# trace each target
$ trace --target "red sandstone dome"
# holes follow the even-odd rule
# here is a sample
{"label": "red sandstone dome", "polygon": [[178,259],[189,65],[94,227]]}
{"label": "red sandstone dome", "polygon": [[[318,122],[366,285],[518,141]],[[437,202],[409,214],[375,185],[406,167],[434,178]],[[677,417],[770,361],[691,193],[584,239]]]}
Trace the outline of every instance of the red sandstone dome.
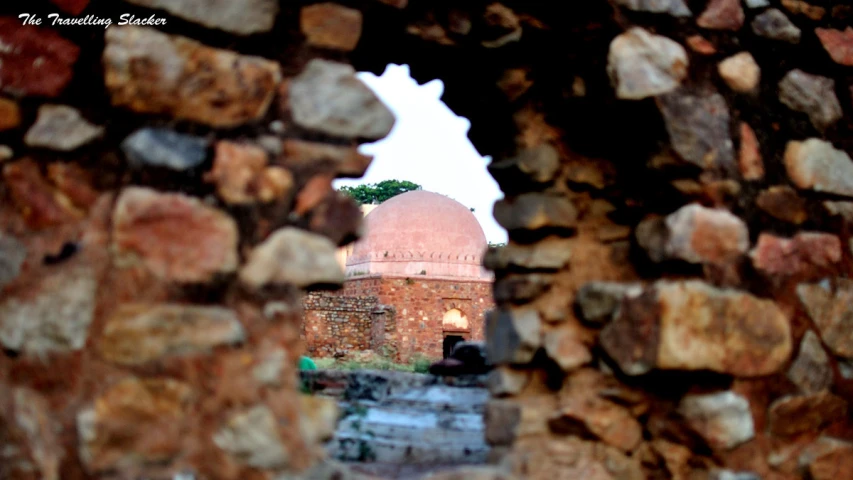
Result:
{"label": "red sandstone dome", "polygon": [[490,278],[490,273],[481,267],[482,258],[488,244],[480,224],[468,208],[456,201],[440,194],[424,191],[411,191],[392,198],[370,212],[366,217],[366,236],[356,243],[346,263],[346,272],[348,277],[367,275],[395,275],[479,279]]}

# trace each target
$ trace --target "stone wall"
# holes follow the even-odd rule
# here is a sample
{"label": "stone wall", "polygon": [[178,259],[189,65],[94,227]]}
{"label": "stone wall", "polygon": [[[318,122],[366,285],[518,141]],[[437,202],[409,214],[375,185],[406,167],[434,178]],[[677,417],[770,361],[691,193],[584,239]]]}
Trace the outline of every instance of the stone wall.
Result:
{"label": "stone wall", "polygon": [[[495,217],[511,234],[508,247],[491,251],[484,262],[497,271],[495,290],[500,309],[486,324],[490,358],[500,365],[491,385],[494,398],[487,410],[487,436],[509,465],[525,478],[698,478],[825,479],[853,474],[853,436],[849,406],[853,393],[849,364],[850,326],[845,326],[851,272],[849,226],[853,106],[850,99],[851,8],[841,2],[711,0],[707,2],[615,0],[576,8],[572,20],[535,15],[547,31],[524,25],[518,48],[526,52],[526,36],[556,40],[568,51],[508,68],[500,84],[516,109],[516,152],[489,167],[508,196],[495,205]],[[560,76],[548,62],[566,69]]]}
{"label": "stone wall", "polygon": [[[356,70],[380,73],[389,62],[408,64],[418,82],[442,78],[447,106],[471,121],[470,137],[506,195],[493,212],[511,240],[484,260],[497,273],[493,293],[499,309],[489,320],[485,334],[496,369],[486,415],[487,437],[503,467],[526,479],[853,479],[851,284],[850,224],[853,208],[852,7],[841,0],[618,0],[556,1],[342,0],[341,4],[298,1],[30,0],[25,7],[43,22],[23,28],[19,1],[0,3],[0,344],[0,478],[175,478],[180,472],[207,479],[292,478],[316,461],[336,419],[333,404],[297,393],[295,365],[301,352],[300,289],[343,282],[333,252],[358,236],[359,207],[330,189],[334,177],[361,177],[371,160],[355,147],[385,137],[395,122],[390,112],[353,75]],[[166,19],[149,26],[52,25],[47,14],[59,11],[68,17],[120,20],[122,14]]]}
{"label": "stone wall", "polygon": [[356,352],[368,350],[382,352],[385,345],[386,322],[393,322],[393,310],[388,315],[389,307],[380,304],[376,296],[347,296],[324,292],[311,292],[303,298],[303,338],[308,355],[319,358],[328,357],[344,357]]}
{"label": "stone wall", "polygon": [[348,279],[344,286],[343,293],[349,295],[375,295],[381,303],[394,306],[396,310],[394,341],[400,361],[406,362],[414,356],[424,356],[434,359],[441,359],[443,355],[443,343],[445,332],[442,322],[445,313],[454,308],[460,310],[468,319],[469,327],[466,332],[456,332],[468,340],[483,340],[485,313],[494,307],[492,296],[492,283],[488,281],[461,281],[444,279],[409,277],[373,276],[371,277]]}

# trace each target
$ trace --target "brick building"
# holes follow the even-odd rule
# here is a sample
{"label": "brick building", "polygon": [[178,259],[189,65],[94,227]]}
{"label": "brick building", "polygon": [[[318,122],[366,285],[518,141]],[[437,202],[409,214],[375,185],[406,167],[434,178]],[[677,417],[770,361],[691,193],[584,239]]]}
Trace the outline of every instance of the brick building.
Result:
{"label": "brick building", "polygon": [[309,294],[304,301],[304,333],[309,354],[320,357],[368,349],[394,355],[402,362],[417,354],[440,359],[457,340],[482,340],[485,313],[493,307],[491,274],[482,267],[482,257],[488,245],[481,226],[469,209],[452,199],[432,192],[414,191],[397,196],[366,212],[366,236],[341,252],[340,259],[348,277],[342,291]]}

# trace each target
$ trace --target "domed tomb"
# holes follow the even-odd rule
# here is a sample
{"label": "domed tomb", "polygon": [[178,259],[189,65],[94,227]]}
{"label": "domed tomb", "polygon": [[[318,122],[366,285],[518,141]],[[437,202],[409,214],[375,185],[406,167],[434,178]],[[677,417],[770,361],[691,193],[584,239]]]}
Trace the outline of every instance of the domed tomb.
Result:
{"label": "domed tomb", "polygon": [[491,274],[481,266],[483,256],[488,246],[484,232],[476,218],[468,208],[456,201],[440,194],[419,190],[405,193],[392,198],[377,207],[365,217],[366,235],[356,243],[346,262],[346,275],[350,278],[368,275],[392,275],[433,277],[449,277],[473,279],[491,279]]}

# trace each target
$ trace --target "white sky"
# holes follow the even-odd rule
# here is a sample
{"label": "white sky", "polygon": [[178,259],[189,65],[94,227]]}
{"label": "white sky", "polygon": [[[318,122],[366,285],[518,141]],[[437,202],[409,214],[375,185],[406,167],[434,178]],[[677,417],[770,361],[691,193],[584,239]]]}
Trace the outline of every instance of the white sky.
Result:
{"label": "white sky", "polygon": [[358,185],[392,179],[407,180],[422,185],[422,189],[446,195],[475,210],[474,213],[482,227],[489,242],[506,243],[506,232],[495,221],[492,215],[493,203],[504,196],[486,168],[489,160],[480,156],[466,137],[471,123],[466,119],[455,115],[440,99],[444,88],[441,80],[435,80],[421,86],[411,79],[408,66],[389,65],[381,78],[369,73],[359,73],[359,77],[395,114],[397,121],[390,135],[381,141],[361,146],[361,151],[375,157],[364,177],[356,180],[336,180],[335,187]]}

